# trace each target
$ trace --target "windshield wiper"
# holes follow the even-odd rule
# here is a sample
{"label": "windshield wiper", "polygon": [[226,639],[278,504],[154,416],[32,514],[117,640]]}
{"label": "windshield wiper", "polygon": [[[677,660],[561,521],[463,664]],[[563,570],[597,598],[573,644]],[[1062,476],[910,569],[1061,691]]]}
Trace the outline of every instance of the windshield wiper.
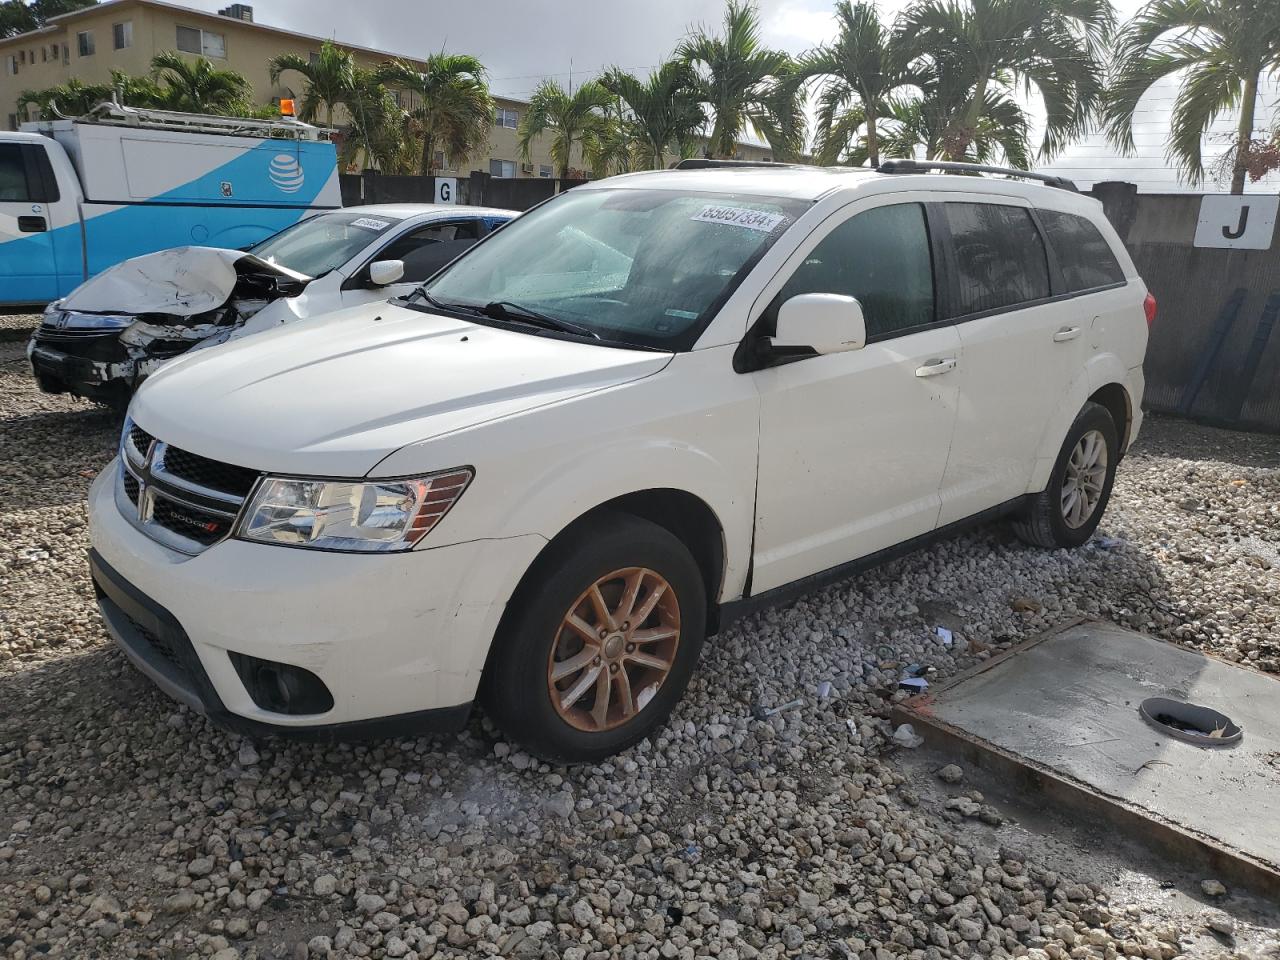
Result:
{"label": "windshield wiper", "polygon": [[588,328],[550,316],[509,301],[493,301],[477,311],[495,320],[521,323],[599,340],[601,336]]}
{"label": "windshield wiper", "polygon": [[437,309],[450,311],[476,314],[481,313],[479,309],[470,305],[441,300],[428,293],[424,287],[418,287],[400,300],[407,305],[412,303],[420,297],[433,307]]}
{"label": "windshield wiper", "polygon": [[506,323],[514,323],[546,329],[598,340],[602,339],[598,333],[580,325],[558,319],[509,301],[494,301],[483,306],[442,300],[427,292],[425,288],[419,287],[402,299],[403,304],[411,304],[420,296],[428,304],[436,309],[484,317]]}

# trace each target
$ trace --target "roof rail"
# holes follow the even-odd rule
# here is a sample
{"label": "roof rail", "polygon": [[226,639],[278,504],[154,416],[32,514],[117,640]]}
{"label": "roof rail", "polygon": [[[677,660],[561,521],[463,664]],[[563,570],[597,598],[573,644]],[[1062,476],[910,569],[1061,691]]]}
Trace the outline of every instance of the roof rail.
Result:
{"label": "roof rail", "polygon": [[896,174],[919,173],[934,170],[955,173],[988,173],[1038,181],[1049,186],[1074,192],[1079,192],[1075,182],[1063,177],[1037,173],[1020,169],[962,162],[904,159],[891,159],[881,163],[877,169],[881,173]]}
{"label": "roof rail", "polygon": [[674,165],[673,169],[680,170],[692,170],[726,168],[730,169],[741,168],[796,168],[804,165],[790,163],[760,160],[728,160],[704,158],[688,158],[680,161]]}

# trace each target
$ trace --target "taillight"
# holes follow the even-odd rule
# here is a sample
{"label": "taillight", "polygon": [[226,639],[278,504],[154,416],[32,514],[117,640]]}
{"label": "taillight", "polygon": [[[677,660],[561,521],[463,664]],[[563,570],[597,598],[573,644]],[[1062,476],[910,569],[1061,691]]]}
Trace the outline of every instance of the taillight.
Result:
{"label": "taillight", "polygon": [[1156,318],[1157,312],[1157,302],[1153,295],[1149,293],[1145,296],[1144,305],[1144,310],[1148,327],[1151,328]]}

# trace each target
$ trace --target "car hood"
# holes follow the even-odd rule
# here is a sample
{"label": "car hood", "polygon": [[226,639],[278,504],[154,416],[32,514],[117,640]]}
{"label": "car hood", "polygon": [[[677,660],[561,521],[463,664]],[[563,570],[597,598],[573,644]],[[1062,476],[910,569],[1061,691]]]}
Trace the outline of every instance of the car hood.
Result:
{"label": "car hood", "polygon": [[[385,303],[351,309],[181,357],[152,376],[136,394],[130,412],[137,425],[173,445],[213,459],[275,472],[338,477],[363,476],[400,447],[655,374],[670,361],[671,354],[615,348],[491,327]],[[424,463],[424,469],[457,465]]]}
{"label": "car hood", "polygon": [[129,259],[108,268],[87,281],[62,300],[59,306],[64,310],[93,313],[164,314],[176,317],[191,317],[219,308],[231,298],[241,274],[248,271],[295,281],[306,281],[310,278],[242,251],[191,246],[170,249]]}

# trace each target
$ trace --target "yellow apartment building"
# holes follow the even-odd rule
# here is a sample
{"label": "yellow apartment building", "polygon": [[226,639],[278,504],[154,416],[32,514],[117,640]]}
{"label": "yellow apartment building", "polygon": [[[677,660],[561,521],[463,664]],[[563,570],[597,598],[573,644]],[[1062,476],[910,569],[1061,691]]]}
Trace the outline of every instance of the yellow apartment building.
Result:
{"label": "yellow apartment building", "polygon": [[[32,117],[18,115],[17,100],[23,90],[47,89],[75,77],[86,83],[109,83],[112,68],[133,75],[147,75],[154,55],[169,50],[207,58],[220,68],[234,70],[249,79],[256,102],[267,103],[301,95],[306,87],[303,78],[287,72],[274,84],[267,69],[271,58],[280,54],[317,56],[324,39],[255,21],[253,7],[236,3],[215,14],[159,0],[109,0],[53,19],[39,30],[0,40],[0,118],[10,130]],[[488,147],[472,158],[466,170],[440,171],[462,176],[479,169],[501,177],[552,177],[554,173],[546,137],[534,142],[531,160],[524,160],[518,146],[517,128],[527,102],[495,96],[497,109]],[[370,69],[398,55],[334,40],[337,45],[351,52],[359,64]],[[769,148],[744,142],[740,147],[741,159],[769,159]],[[334,121],[340,127],[345,118],[337,116]],[[413,103],[407,99],[402,105],[411,110]]]}

